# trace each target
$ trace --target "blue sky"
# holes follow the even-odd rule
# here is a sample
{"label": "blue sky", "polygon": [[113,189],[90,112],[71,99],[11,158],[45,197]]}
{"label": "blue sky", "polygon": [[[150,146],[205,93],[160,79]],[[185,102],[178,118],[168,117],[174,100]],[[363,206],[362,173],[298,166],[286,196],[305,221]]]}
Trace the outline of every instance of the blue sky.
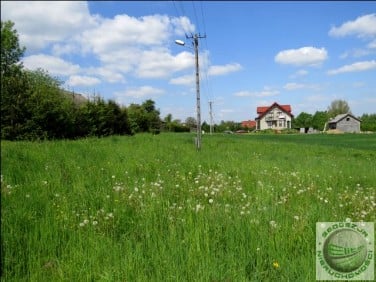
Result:
{"label": "blue sky", "polygon": [[[154,99],[163,119],[170,112],[174,119],[184,120],[189,116],[196,117],[196,102],[194,56],[190,40],[185,38],[185,34],[206,34],[206,38],[199,41],[199,49],[202,119],[209,122],[209,101],[213,102],[214,123],[224,120],[242,121],[256,118],[256,106],[267,106],[273,103],[290,104],[295,116],[304,111],[312,114],[319,110],[326,110],[332,100],[343,99],[348,102],[353,113],[358,116],[364,113],[376,113],[376,2],[347,1],[343,2],[225,1],[69,1],[39,2],[1,1],[1,20],[12,20],[19,34],[21,44],[28,49],[22,61],[27,69],[42,68],[63,81],[65,88],[87,95],[97,94],[106,99],[116,100],[120,104],[141,103],[147,99]],[[187,41],[185,47],[174,44],[175,39]]]}

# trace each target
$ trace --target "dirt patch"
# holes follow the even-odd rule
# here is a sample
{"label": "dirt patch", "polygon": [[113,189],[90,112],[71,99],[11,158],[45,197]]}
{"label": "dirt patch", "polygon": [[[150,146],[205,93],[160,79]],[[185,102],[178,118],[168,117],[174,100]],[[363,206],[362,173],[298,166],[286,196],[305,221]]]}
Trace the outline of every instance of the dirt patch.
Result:
{"label": "dirt patch", "polygon": [[344,134],[344,132],[338,129],[329,129],[331,130],[327,130],[326,133],[329,134]]}

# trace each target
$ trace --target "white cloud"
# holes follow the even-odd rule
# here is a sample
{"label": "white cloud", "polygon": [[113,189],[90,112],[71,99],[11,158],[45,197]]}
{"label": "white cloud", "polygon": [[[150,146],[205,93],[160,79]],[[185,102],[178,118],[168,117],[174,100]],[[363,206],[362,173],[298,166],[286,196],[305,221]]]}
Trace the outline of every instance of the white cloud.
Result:
{"label": "white cloud", "polygon": [[68,62],[60,58],[48,55],[42,54],[37,55],[33,55],[26,57],[22,60],[24,67],[31,70],[35,70],[40,68],[47,71],[53,75],[62,76],[67,76],[71,75],[76,74],[80,71],[79,65]]}
{"label": "white cloud", "polygon": [[85,52],[93,52],[104,66],[111,65],[111,69],[115,70],[121,73],[130,73],[140,78],[165,78],[170,76],[174,73],[188,68],[192,68],[194,64],[194,56],[192,52],[184,51],[176,55],[172,55],[170,50],[166,47],[173,42],[172,35],[180,35],[190,31],[194,32],[194,26],[187,17],[172,18],[165,15],[152,15],[137,18],[124,14],[115,16],[113,19],[102,19],[97,27],[85,31],[82,36],[81,43]]}
{"label": "white cloud", "polygon": [[349,21],[342,24],[341,26],[337,27],[332,27],[329,32],[330,37],[331,36],[338,37],[342,37],[351,35],[355,35],[359,37],[363,37],[376,36],[376,14],[370,14],[362,16],[361,16],[356,19],[353,21]]}
{"label": "white cloud", "polygon": [[95,23],[95,17],[90,16],[87,1],[1,1],[1,15],[2,21],[10,20],[14,23],[19,35],[21,45],[26,47],[28,51],[38,51],[50,44],[56,42],[62,42],[72,37],[72,35],[91,26]]}
{"label": "white cloud", "polygon": [[183,16],[183,17],[176,18],[172,18],[172,20],[171,21],[174,27],[174,31],[176,35],[180,36],[184,36],[187,33],[193,33],[195,29],[195,27],[190,21],[188,17]]}
{"label": "white cloud", "polygon": [[94,53],[98,54],[115,51],[122,50],[126,47],[133,46],[159,46],[166,42],[172,32],[169,17],[158,15],[146,16],[139,18],[129,16],[125,14],[117,15],[112,19],[101,19],[99,26],[95,28],[84,31],[82,35],[82,44],[91,48]]}
{"label": "white cloud", "polygon": [[[21,45],[25,45],[29,53],[33,54],[43,49],[55,56],[70,55],[83,55],[91,61],[93,56],[100,61],[97,69],[101,71],[101,76],[112,82],[124,81],[124,74],[131,74],[139,77],[158,78],[171,76],[175,72],[193,67],[194,61],[192,52],[182,52],[174,56],[168,48],[173,42],[174,37],[184,35],[185,32],[194,32],[195,27],[187,17],[170,17],[166,15],[151,15],[140,17],[134,17],[124,14],[117,15],[112,18],[107,18],[97,15],[91,15],[88,7],[88,3],[84,1],[60,1],[56,2],[36,1],[19,2],[15,1],[1,1],[1,12],[2,20],[13,20],[19,35]],[[47,66],[40,65],[41,69]],[[90,76],[90,72],[84,74]]]}
{"label": "white cloud", "polygon": [[327,52],[325,48],[305,47],[297,49],[291,49],[280,51],[275,57],[275,62],[282,64],[289,64],[297,66],[314,66],[319,65],[323,62],[328,58]]}
{"label": "white cloud", "polygon": [[283,88],[286,90],[295,90],[305,88],[305,85],[304,84],[292,83],[287,83]]}
{"label": "white cloud", "polygon": [[330,70],[327,73],[330,75],[334,75],[342,73],[353,72],[358,72],[365,71],[369,70],[376,69],[376,60],[371,60],[373,61],[363,61],[354,63],[350,65],[346,65],[342,67],[336,69]]}
{"label": "white cloud", "polygon": [[376,39],[374,40],[367,45],[367,47],[371,49],[375,49],[376,47]]}
{"label": "white cloud", "polygon": [[193,85],[195,81],[195,77],[192,73],[192,75],[186,75],[174,78],[172,78],[169,82],[170,84],[179,85],[187,85],[185,86]]}
{"label": "white cloud", "polygon": [[268,87],[263,87],[265,88],[261,91],[252,92],[250,91],[240,91],[233,94],[234,96],[241,97],[258,97],[256,98],[269,97],[279,95],[280,92],[278,90],[274,90]]}
{"label": "white cloud", "polygon": [[100,83],[101,82],[98,78],[94,77],[77,75],[74,75],[70,77],[66,83],[66,85],[73,86],[92,86]]}
{"label": "white cloud", "polygon": [[350,57],[357,58],[367,56],[375,53],[376,51],[376,50],[373,50],[370,48],[366,49],[353,49],[349,51],[347,51],[340,55],[340,58],[343,59]]}
{"label": "white cloud", "polygon": [[104,80],[107,82],[112,83],[120,82],[123,83],[125,82],[124,76],[117,69],[117,65],[111,66],[113,65],[106,65],[106,66],[95,68],[92,67],[85,70],[86,73],[90,75],[94,75],[99,76]]}
{"label": "white cloud", "polygon": [[77,53],[80,51],[80,47],[76,44],[71,42],[67,43],[58,43],[53,45],[52,48],[52,54],[55,56],[61,56],[66,54],[70,54]]}
{"label": "white cloud", "polygon": [[130,88],[122,92],[115,92],[116,100],[120,103],[124,104],[125,101],[126,103],[126,98],[144,99],[148,98],[157,97],[164,94],[164,90],[156,88],[149,86],[142,86],[140,87]]}
{"label": "white cloud", "polygon": [[319,89],[318,85],[310,84],[295,83],[293,82],[294,83],[289,83],[285,84],[283,88],[286,90],[291,91],[301,89],[315,89],[315,90]]}
{"label": "white cloud", "polygon": [[208,75],[212,76],[223,75],[233,72],[234,72],[238,71],[242,69],[242,67],[241,65],[237,63],[233,63],[233,64],[211,66],[208,71]]}
{"label": "white cloud", "polygon": [[158,50],[150,50],[142,52],[141,56],[135,70],[137,76],[145,78],[161,78],[171,76],[175,72],[183,70],[189,68],[193,68],[194,61],[193,54],[188,52],[182,52],[175,56],[171,55],[167,50],[156,49]]}

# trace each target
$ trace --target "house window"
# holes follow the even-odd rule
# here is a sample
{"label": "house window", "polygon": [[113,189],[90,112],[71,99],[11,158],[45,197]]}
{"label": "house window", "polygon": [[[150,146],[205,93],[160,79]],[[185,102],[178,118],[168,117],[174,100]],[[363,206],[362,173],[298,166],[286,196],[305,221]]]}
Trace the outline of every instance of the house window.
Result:
{"label": "house window", "polygon": [[348,117],[347,116],[346,121],[350,121],[350,118]]}
{"label": "house window", "polygon": [[282,127],[282,120],[279,120],[279,127]]}

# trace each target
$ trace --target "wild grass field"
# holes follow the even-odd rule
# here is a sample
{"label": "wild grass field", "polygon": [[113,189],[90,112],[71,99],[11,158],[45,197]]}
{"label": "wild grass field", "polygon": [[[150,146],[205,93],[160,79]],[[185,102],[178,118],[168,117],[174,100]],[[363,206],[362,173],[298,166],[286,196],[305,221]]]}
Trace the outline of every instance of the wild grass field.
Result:
{"label": "wild grass field", "polygon": [[196,151],[191,134],[141,135],[130,137],[112,137],[74,141],[18,142],[1,141],[1,211],[2,281],[315,281],[315,224],[320,221],[376,221],[376,135],[207,135],[203,136],[201,152]]}

